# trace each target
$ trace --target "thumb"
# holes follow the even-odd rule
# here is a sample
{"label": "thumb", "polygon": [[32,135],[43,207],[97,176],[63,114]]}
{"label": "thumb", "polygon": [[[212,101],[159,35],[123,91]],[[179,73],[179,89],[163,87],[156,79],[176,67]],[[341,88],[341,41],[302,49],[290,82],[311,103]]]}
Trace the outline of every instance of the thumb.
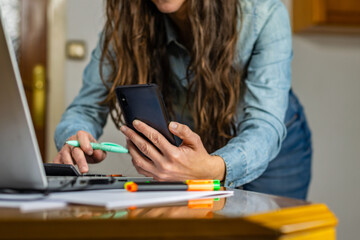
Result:
{"label": "thumb", "polygon": [[199,135],[194,132],[186,125],[175,122],[171,122],[169,125],[169,129],[173,134],[177,136],[183,140],[183,144],[196,146],[202,143]]}

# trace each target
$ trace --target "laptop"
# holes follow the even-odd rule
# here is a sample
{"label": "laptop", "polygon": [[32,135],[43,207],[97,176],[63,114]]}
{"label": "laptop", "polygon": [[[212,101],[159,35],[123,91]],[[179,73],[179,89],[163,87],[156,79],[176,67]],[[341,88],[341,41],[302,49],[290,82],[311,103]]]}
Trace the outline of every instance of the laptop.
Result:
{"label": "laptop", "polygon": [[116,189],[123,188],[126,181],[147,181],[153,179],[145,177],[123,177],[101,176],[84,176],[77,173],[75,168],[70,165],[55,165],[47,164],[47,172],[51,173],[55,172],[60,175],[62,168],[66,173],[73,172],[73,174],[63,174],[73,176],[46,176],[46,174],[36,138],[34,129],[15,55],[10,38],[5,31],[0,10],[0,114],[0,191],[65,191],[78,190],[101,189]]}

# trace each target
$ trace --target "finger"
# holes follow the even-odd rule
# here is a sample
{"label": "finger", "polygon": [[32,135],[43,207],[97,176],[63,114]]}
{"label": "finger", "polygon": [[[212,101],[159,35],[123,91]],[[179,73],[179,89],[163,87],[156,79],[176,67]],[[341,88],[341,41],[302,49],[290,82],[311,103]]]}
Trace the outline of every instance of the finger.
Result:
{"label": "finger", "polygon": [[138,120],[134,120],[133,124],[134,128],[146,136],[162,153],[166,155],[170,152],[174,151],[176,147],[169,142],[163,135],[153,128],[149,126],[145,123]]}
{"label": "finger", "polygon": [[171,122],[169,125],[169,130],[175,135],[182,139],[185,144],[194,146],[198,146],[200,142],[202,144],[200,136],[194,132],[186,125],[175,122]]}
{"label": "finger", "polygon": [[153,174],[147,171],[136,165],[136,163],[133,158],[132,161],[133,165],[138,173],[147,177],[153,177],[151,178],[156,179],[157,177]]}
{"label": "finger", "polygon": [[73,159],[71,155],[72,148],[68,145],[64,145],[64,146],[60,153],[61,155],[60,163],[74,165],[74,163]]}
{"label": "finger", "polygon": [[148,157],[156,163],[162,160],[163,158],[162,154],[151,144],[146,140],[139,135],[134,131],[126,126],[122,126],[120,129],[129,139],[144,155]]}
{"label": "finger", "polygon": [[98,162],[99,162],[105,159],[107,155],[108,154],[104,151],[100,150],[95,150],[93,154],[93,159],[97,161]]}
{"label": "finger", "polygon": [[83,131],[78,131],[76,135],[79,142],[81,148],[87,155],[91,156],[93,154],[93,150],[91,145],[90,142],[89,134],[87,132]]}
{"label": "finger", "polygon": [[129,152],[132,157],[132,160],[133,164],[137,170],[140,169],[145,170],[143,171],[147,172],[153,176],[157,174],[156,173],[159,171],[156,169],[156,167],[153,162],[145,158],[139,151],[131,141],[127,141],[127,144]]}
{"label": "finger", "polygon": [[55,157],[53,160],[53,164],[54,163],[60,164],[61,162],[61,156],[60,151]]}
{"label": "finger", "polygon": [[86,159],[88,163],[98,163],[102,161],[106,158],[107,154],[105,151],[99,150],[94,150],[93,155],[91,156],[86,156]]}
{"label": "finger", "polygon": [[81,173],[84,173],[88,172],[88,167],[85,156],[84,152],[78,147],[76,147],[72,149],[72,156],[78,166],[79,169]]}
{"label": "finger", "polygon": [[141,168],[137,167],[135,167],[138,173],[146,177],[151,177],[156,180],[157,180],[157,177],[149,172],[148,172]]}

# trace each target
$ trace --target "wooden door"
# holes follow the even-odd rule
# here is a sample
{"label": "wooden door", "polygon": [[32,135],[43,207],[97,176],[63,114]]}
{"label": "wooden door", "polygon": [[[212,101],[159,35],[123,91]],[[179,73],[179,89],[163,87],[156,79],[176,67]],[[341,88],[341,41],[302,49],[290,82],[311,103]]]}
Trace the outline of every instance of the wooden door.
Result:
{"label": "wooden door", "polygon": [[337,30],[342,29],[347,29],[357,33],[359,32],[360,28],[360,0],[293,0],[293,28],[294,32],[299,32],[305,30],[312,30],[321,29],[323,30],[330,27],[336,27]]}
{"label": "wooden door", "polygon": [[337,24],[360,25],[360,1],[358,0],[328,0],[327,11],[328,22],[331,23]]}
{"label": "wooden door", "polygon": [[47,0],[20,0],[20,43],[18,55],[20,71],[24,86],[37,137],[38,142],[43,160],[46,160],[45,151],[46,107],[46,73],[47,51],[47,36],[46,32],[47,26]]}

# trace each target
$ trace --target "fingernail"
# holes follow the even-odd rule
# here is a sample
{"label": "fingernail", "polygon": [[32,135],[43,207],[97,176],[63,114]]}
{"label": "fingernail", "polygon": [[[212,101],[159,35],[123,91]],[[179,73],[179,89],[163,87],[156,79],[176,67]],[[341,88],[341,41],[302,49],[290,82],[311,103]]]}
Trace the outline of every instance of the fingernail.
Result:
{"label": "fingernail", "polygon": [[88,151],[87,155],[88,154],[90,157],[93,153],[93,152],[92,150]]}
{"label": "fingernail", "polygon": [[127,128],[126,126],[123,126],[119,129],[123,132],[126,132]]}
{"label": "fingernail", "polygon": [[178,124],[174,122],[173,122],[171,122],[170,125],[171,128],[175,130],[176,128],[177,130]]}
{"label": "fingernail", "polygon": [[87,172],[87,168],[85,167],[81,167],[80,171],[83,172]]}
{"label": "fingernail", "polygon": [[133,123],[134,126],[139,124],[139,121],[138,120],[134,120]]}

